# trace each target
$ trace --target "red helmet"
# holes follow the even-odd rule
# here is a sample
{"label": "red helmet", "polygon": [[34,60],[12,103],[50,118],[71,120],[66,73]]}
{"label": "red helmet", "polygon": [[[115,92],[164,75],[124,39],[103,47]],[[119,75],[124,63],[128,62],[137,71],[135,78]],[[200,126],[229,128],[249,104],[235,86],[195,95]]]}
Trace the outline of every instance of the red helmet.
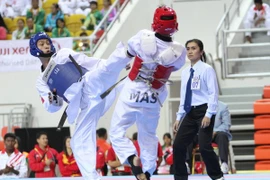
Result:
{"label": "red helmet", "polygon": [[153,31],[165,35],[173,35],[178,29],[177,17],[176,13],[172,8],[164,6],[160,6],[162,7],[157,8],[154,14],[154,16],[152,26]]}

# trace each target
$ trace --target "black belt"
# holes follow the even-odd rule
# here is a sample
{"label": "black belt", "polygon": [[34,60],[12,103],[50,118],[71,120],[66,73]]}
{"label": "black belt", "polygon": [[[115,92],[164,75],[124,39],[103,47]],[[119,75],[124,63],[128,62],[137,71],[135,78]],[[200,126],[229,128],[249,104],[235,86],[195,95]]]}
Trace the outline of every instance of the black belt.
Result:
{"label": "black belt", "polygon": [[138,76],[144,80],[148,81],[152,81],[154,79],[148,78],[146,78],[140,75]]}
{"label": "black belt", "polygon": [[207,106],[207,103],[203,104],[195,106],[191,106],[192,109],[199,108]]}

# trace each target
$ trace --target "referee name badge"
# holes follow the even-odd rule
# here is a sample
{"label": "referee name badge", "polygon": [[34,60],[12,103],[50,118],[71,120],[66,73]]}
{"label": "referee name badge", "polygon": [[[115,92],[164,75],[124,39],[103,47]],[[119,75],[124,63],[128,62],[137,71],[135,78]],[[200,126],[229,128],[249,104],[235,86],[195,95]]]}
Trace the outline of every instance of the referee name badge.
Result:
{"label": "referee name badge", "polygon": [[196,76],[192,78],[191,86],[191,90],[200,90],[200,76]]}

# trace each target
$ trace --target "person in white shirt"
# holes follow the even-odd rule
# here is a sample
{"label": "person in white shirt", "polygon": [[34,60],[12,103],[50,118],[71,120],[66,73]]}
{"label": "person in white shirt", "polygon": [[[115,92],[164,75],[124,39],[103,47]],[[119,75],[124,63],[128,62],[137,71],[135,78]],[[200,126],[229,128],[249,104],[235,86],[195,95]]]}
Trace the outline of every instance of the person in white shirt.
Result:
{"label": "person in white shirt", "polygon": [[12,32],[12,40],[20,40],[25,38],[25,30],[24,32],[25,28],[25,24],[24,19],[20,18],[17,20],[17,28],[16,30]]}
{"label": "person in white shirt", "polygon": [[25,15],[27,5],[29,5],[28,0],[2,0],[1,4],[2,8],[2,12],[4,17],[14,18],[18,16],[22,16]]}
{"label": "person in white shirt", "polygon": [[0,179],[3,178],[12,178],[16,177],[19,178],[23,178],[27,177],[27,172],[28,170],[25,156],[18,150],[14,148],[16,136],[12,133],[7,133],[6,135],[5,133],[4,139],[5,149],[0,152]]}
{"label": "person in white shirt", "polygon": [[[260,28],[262,27],[270,29],[270,8],[268,4],[263,3],[263,1],[261,0],[254,0],[254,5],[252,6],[251,7],[248,12],[246,18],[244,22],[244,28],[247,29],[256,28]],[[245,39],[247,43],[251,43],[252,41],[251,32],[246,32],[245,34],[246,38],[247,39]],[[267,35],[270,36],[270,31],[269,32],[268,30]]]}
{"label": "person in white shirt", "polygon": [[75,14],[82,14],[86,16],[91,12],[90,5],[90,4],[89,0],[77,0],[77,9],[75,10]]}
{"label": "person in white shirt", "polygon": [[188,174],[185,162],[186,158],[187,147],[193,140],[197,133],[199,133],[199,142],[200,152],[204,160],[207,170],[208,175],[214,180],[223,180],[223,174],[219,165],[218,159],[211,145],[213,130],[218,103],[218,88],[216,75],[214,69],[209,65],[205,63],[206,58],[202,41],[197,39],[193,39],[186,42],[187,56],[191,63],[191,65],[187,67],[182,71],[181,78],[181,82],[180,105],[177,114],[177,118],[173,126],[176,135],[173,147],[174,156],[173,159],[175,171],[174,176],[175,180],[188,180]]}
{"label": "person in white shirt", "polygon": [[74,14],[77,7],[77,0],[59,0],[58,3],[63,13],[63,14],[67,15],[71,15]]}

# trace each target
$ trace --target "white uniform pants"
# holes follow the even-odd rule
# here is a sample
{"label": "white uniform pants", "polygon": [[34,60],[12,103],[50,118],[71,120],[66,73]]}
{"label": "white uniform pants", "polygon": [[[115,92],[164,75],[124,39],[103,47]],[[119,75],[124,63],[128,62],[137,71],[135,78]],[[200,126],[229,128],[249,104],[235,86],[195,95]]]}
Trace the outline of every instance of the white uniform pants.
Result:
{"label": "white uniform pants", "polygon": [[92,71],[86,73],[84,79],[84,85],[82,91],[82,95],[81,106],[82,110],[79,115],[77,119],[77,124],[73,136],[71,140],[71,145],[76,161],[83,176],[85,180],[99,180],[100,178],[96,170],[96,128],[98,120],[102,116],[104,112],[105,104],[108,99],[102,100],[99,98],[100,94],[104,92],[116,82],[121,71],[127,64],[130,60],[130,58],[126,58],[125,51],[120,47],[119,49],[114,51],[114,53],[110,56],[108,60],[100,62],[96,69]]}
{"label": "white uniform pants", "polygon": [[156,169],[157,151],[158,143],[158,139],[156,135],[156,131],[160,114],[160,108],[131,107],[119,99],[116,105],[116,109],[115,110],[111,121],[110,138],[113,148],[122,164],[127,163],[127,158],[132,155],[137,153],[136,149],[132,142],[126,135],[126,130],[136,122],[137,127],[138,131],[138,140],[140,148],[140,156],[143,168],[143,172],[147,171],[152,175]]}
{"label": "white uniform pants", "polygon": [[[255,21],[253,21],[245,20],[244,23],[244,28],[247,29],[255,28]],[[267,20],[266,18],[264,24],[260,24],[263,25],[259,27],[264,27],[270,29],[270,19],[268,18]],[[247,32],[246,31],[245,36],[251,36],[251,32]],[[268,30],[267,35],[270,36],[270,31],[269,32]]]}
{"label": "white uniform pants", "polygon": [[[80,120],[76,126],[75,131],[72,137],[71,142],[71,146],[77,163],[81,173],[85,180],[98,180],[100,179],[98,174],[96,170],[96,129],[97,123],[100,117],[100,111],[96,110],[96,113],[90,114],[88,114]],[[79,115],[83,116],[85,113],[83,112]],[[103,104],[98,107],[103,108],[102,107]]]}

